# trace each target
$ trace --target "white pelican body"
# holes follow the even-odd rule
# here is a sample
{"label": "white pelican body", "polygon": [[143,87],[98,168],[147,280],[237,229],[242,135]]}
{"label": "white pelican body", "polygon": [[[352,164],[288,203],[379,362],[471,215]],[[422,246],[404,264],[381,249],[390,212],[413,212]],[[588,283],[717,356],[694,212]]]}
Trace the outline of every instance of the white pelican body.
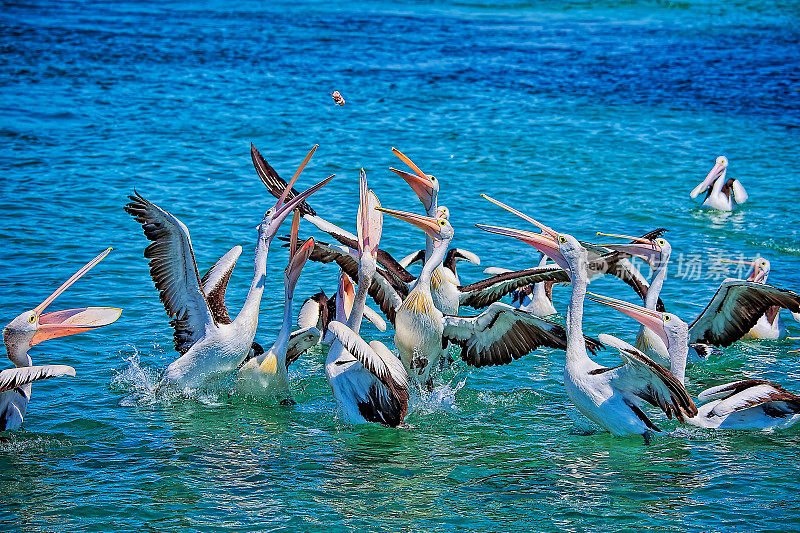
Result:
{"label": "white pelican body", "polygon": [[[717,386],[707,389],[698,395],[698,400],[711,400],[698,407],[696,414],[685,417],[682,421],[687,424],[704,428],[723,429],[751,429],[770,430],[788,427],[800,420],[800,397],[767,380],[751,379]],[[688,348],[689,329],[685,322],[675,315],[648,310],[627,302],[603,297],[592,299],[614,308],[634,318],[660,337],[668,348],[671,362],[676,369],[675,377],[683,384],[684,378],[684,371]]]}
{"label": "white pelican body", "polygon": [[[380,341],[373,341],[368,344],[359,337],[359,332],[368,289],[376,269],[376,254],[382,230],[382,214],[374,209],[380,205],[375,194],[367,189],[366,176],[362,168],[360,179],[360,202],[358,214],[358,254],[359,258],[358,287],[346,325],[338,321],[330,322],[329,329],[337,338],[332,344],[325,362],[325,373],[343,417],[349,422],[355,424],[373,422],[392,427],[402,424],[408,408],[408,384],[406,372],[399,360]],[[337,320],[345,316],[349,298],[347,287],[350,283],[346,274],[342,271],[337,295]]]}
{"label": "white pelican body", "polygon": [[714,209],[722,211],[732,211],[737,205],[742,204],[747,200],[748,196],[744,188],[740,182],[732,178],[726,180],[726,171],[728,164],[728,160],[723,156],[719,156],[716,161],[715,165],[704,180],[690,194],[691,198],[695,198],[704,191],[708,191],[702,205]]}
{"label": "white pelican body", "polygon": [[[135,193],[129,197],[132,201],[124,207],[142,226],[146,237],[154,242],[145,249],[145,257],[150,258],[151,275],[175,330],[173,338],[180,357],[168,366],[158,388],[172,384],[187,392],[210,384],[213,380],[236,370],[251,352],[258,324],[258,314],[266,280],[266,268],[269,246],[284,219],[305,198],[331,180],[331,176],[284,204],[285,194],[267,211],[258,227],[258,239],[255,252],[254,275],[244,305],[235,319],[230,320],[224,301],[226,285],[238,255],[236,247],[220,260],[205,277],[219,281],[209,288],[199,276],[188,230],[176,217]],[[291,180],[292,184],[313,153],[313,148]]]}
{"label": "white pelican body", "polygon": [[[276,340],[269,350],[244,362],[239,369],[236,383],[238,391],[246,396],[259,397],[271,397],[289,394],[288,367],[292,360],[286,358],[291,334],[293,293],[301,271],[314,246],[313,238],[308,239],[298,250],[296,245],[299,216],[295,211],[291,234],[290,258],[284,274],[284,284],[285,292],[283,321]],[[308,333],[295,335],[296,340],[301,339],[313,345],[319,337],[319,331],[310,327]]]}
{"label": "white pelican body", "polygon": [[583,306],[588,278],[586,264],[588,260],[587,252],[573,236],[558,233],[527,217],[543,230],[543,234],[505,228],[478,226],[491,232],[515,237],[535,247],[569,270],[572,281],[572,293],[567,312],[566,323],[567,339],[566,358],[563,376],[567,394],[582,414],[613,435],[641,434],[647,441],[651,433],[661,431],[647,417],[639,406],[644,400],[659,407],[669,416],[683,417],[695,415],[696,408],[678,379],[632,346],[609,335],[601,335],[601,342],[619,347],[624,364],[614,368],[602,367],[589,358],[582,332]]}
{"label": "white pelican body", "polygon": [[113,323],[121,314],[122,309],[101,307],[90,307],[43,313],[52,301],[104,258],[111,251],[109,247],[77,272],[37,307],[18,316],[3,329],[3,339],[9,359],[15,364],[16,368],[0,371],[0,431],[17,429],[23,424],[32,391],[32,382],[40,380],[55,377],[76,375],[74,368],[64,365],[55,365],[33,366],[29,351],[31,347],[45,340],[87,331]]}

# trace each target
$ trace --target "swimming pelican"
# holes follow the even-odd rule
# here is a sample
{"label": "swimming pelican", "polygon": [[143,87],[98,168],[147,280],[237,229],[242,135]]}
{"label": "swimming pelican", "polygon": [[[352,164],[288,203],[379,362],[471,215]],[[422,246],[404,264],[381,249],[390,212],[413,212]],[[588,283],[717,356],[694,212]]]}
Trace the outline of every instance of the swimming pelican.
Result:
{"label": "swimming pelican", "polygon": [[[771,306],[758,320],[749,331],[742,336],[741,340],[772,339],[777,339],[781,337],[783,330],[780,319],[780,313],[781,307],[777,306]],[[752,282],[764,284],[766,283],[770,270],[770,262],[764,258],[758,257],[752,261],[724,260],[721,262],[747,265],[753,267],[745,279]]]}
{"label": "swimming pelican", "polygon": [[[213,276],[219,283],[213,287],[208,287],[200,280],[188,229],[179,219],[135,192],[125,210],[141,223],[146,237],[153,242],[145,249],[144,256],[149,259],[150,272],[173,327],[175,349],[181,356],[168,366],[159,386],[174,384],[183,389],[195,389],[224,374],[236,370],[251,351],[257,328],[260,303],[266,280],[266,265],[269,246],[284,219],[305,199],[331,180],[331,176],[284,204],[285,196],[280,197],[275,205],[267,211],[258,227],[258,239],[255,251],[254,274],[244,305],[235,319],[231,320],[224,303],[225,289],[238,254],[229,252],[233,258],[223,276]],[[290,182],[294,182],[314,152],[315,146],[309,153]]]}
{"label": "swimming pelican", "polygon": [[[695,415],[684,419],[684,423],[704,428],[723,429],[751,429],[768,430],[788,427],[800,421],[800,396],[790,393],[777,384],[761,379],[750,379],[724,384],[706,389],[698,395],[698,400],[711,400],[699,406]],[[632,317],[659,335],[670,351],[670,360],[678,362],[685,361],[688,353],[688,325],[675,315],[645,309],[623,301],[596,295],[593,299]]]}
{"label": "swimming pelican", "polygon": [[31,396],[32,388],[31,383],[37,380],[63,376],[75,376],[75,369],[66,365],[51,365],[33,366],[29,353],[30,348],[46,340],[88,331],[113,323],[121,315],[122,309],[103,307],[89,307],[42,313],[46,308],[62,293],[97,264],[111,251],[109,247],[79,270],[36,307],[19,315],[3,328],[3,339],[9,360],[17,367],[0,372],[0,431],[17,429],[22,425]]}
{"label": "swimming pelican", "polygon": [[749,198],[743,186],[738,180],[731,178],[726,180],[726,173],[728,165],[728,159],[724,156],[719,156],[714,166],[706,177],[696,188],[691,191],[690,196],[694,199],[701,193],[708,190],[702,205],[722,211],[732,211],[738,205],[742,204]]}
{"label": "swimming pelican", "polygon": [[[509,363],[541,346],[563,349],[567,346],[565,332],[562,326],[516,309],[504,303],[495,302],[479,315],[470,317],[445,315],[433,305],[430,282],[434,269],[440,264],[455,232],[446,218],[434,218],[380,207],[379,210],[414,225],[427,233],[433,240],[433,252],[421,271],[418,282],[396,309],[395,324],[395,344],[406,369],[417,377],[420,382],[431,388],[430,370],[437,367],[445,346],[450,342],[461,347],[461,357],[469,364],[476,367]],[[586,339],[593,351],[598,345],[594,340]]]}
{"label": "swimming pelican", "polygon": [[[487,231],[513,237],[533,246],[570,271],[572,282],[572,293],[566,316],[567,342],[564,381],[567,394],[582,414],[614,435],[640,434],[648,442],[652,433],[661,431],[640,408],[643,401],[660,408],[669,417],[675,416],[679,420],[696,415],[697,410],[688,394],[676,377],[633,347],[620,351],[623,362],[621,366],[610,368],[599,365],[589,358],[583,340],[582,327],[584,298],[588,281],[587,269],[588,253],[573,236],[556,232],[541,224],[542,234],[496,226],[484,227]],[[627,343],[605,334],[605,341],[620,346]]]}
{"label": "swimming pelican", "polygon": [[[377,252],[382,230],[382,214],[375,209],[380,205],[373,191],[367,189],[366,175],[362,168],[359,181],[360,197],[357,221],[359,267],[358,272],[358,287],[346,325],[338,320],[331,322],[328,327],[336,339],[332,344],[325,362],[325,373],[336,400],[345,418],[352,423],[373,422],[392,427],[402,424],[408,409],[408,377],[402,364],[392,352],[381,342],[374,340],[367,344],[359,335],[368,288],[376,268]],[[344,290],[349,281],[345,273],[341,273],[337,301],[337,320],[344,317],[347,297]]]}
{"label": "swimming pelican", "polygon": [[[295,211],[291,231],[291,243],[289,251],[289,261],[284,272],[284,287],[285,291],[283,321],[277,337],[272,347],[267,351],[245,361],[238,370],[237,388],[243,395],[261,397],[268,396],[289,395],[288,373],[288,366],[306,349],[315,344],[319,337],[319,331],[314,327],[291,333],[293,293],[302,269],[314,245],[314,239],[310,238],[297,248],[297,233],[299,221],[299,213]],[[304,344],[303,349],[296,348],[294,352],[287,355],[291,335],[295,345]],[[283,398],[284,403],[291,400]]]}

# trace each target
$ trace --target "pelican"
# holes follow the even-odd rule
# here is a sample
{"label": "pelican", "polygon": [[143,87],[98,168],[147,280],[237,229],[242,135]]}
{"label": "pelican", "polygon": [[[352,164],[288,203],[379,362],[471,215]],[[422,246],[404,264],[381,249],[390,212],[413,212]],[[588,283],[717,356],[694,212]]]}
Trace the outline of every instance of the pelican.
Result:
{"label": "pelican", "polygon": [[660,408],[669,417],[675,416],[679,420],[696,415],[697,409],[678,379],[665,369],[631,346],[609,335],[604,335],[602,341],[626,348],[619,351],[624,364],[613,368],[604,367],[591,360],[587,353],[582,334],[583,306],[588,280],[587,269],[588,255],[586,249],[571,235],[559,233],[537,222],[544,233],[538,233],[492,226],[488,231],[516,238],[535,247],[569,270],[572,281],[572,295],[568,305],[566,321],[567,341],[564,381],[567,394],[582,414],[604,429],[617,436],[639,434],[649,443],[652,434],[662,432],[647,416],[641,408],[642,401]]}
{"label": "pelican", "polygon": [[[435,218],[378,207],[380,211],[412,224],[426,232],[433,240],[433,253],[425,263],[415,286],[396,308],[394,339],[404,365],[424,386],[431,387],[430,371],[437,366],[448,341],[461,347],[461,357],[469,364],[476,367],[509,363],[541,346],[564,349],[566,345],[565,331],[562,326],[516,309],[504,303],[495,302],[479,315],[470,317],[445,315],[432,304],[431,281],[434,270],[440,264],[455,232],[446,218]],[[598,342],[587,339],[592,351],[598,347]]]}
{"label": "pelican", "polygon": [[33,366],[29,353],[30,348],[46,340],[87,331],[111,324],[120,316],[122,310],[117,308],[99,307],[88,307],[43,313],[46,308],[62,293],[103,259],[112,249],[108,248],[79,270],[36,307],[19,315],[3,328],[3,339],[9,360],[17,367],[0,371],[0,431],[17,429],[22,425],[31,396],[33,382],[38,380],[64,376],[75,376],[75,369],[66,365],[51,365]]}
{"label": "pelican", "polygon": [[[145,249],[144,256],[149,259],[150,271],[173,327],[175,349],[181,355],[168,366],[158,388],[173,384],[184,390],[198,389],[212,380],[238,368],[251,351],[257,328],[260,303],[266,280],[266,265],[269,246],[284,219],[305,199],[331,180],[330,176],[284,204],[289,187],[273,206],[267,211],[258,227],[258,237],[255,254],[253,279],[243,306],[233,321],[228,314],[224,300],[227,283],[238,256],[235,249],[228,252],[229,260],[225,262],[224,275],[214,275],[215,285],[204,284],[199,275],[188,229],[178,218],[134,192],[125,208],[142,226],[146,237],[153,242]],[[316,145],[306,157],[291,180],[290,185],[295,181],[315,150]],[[217,273],[223,269],[214,267]]]}
{"label": "pelican", "polygon": [[[330,345],[333,340],[333,334],[327,328],[328,324],[336,318],[336,309],[337,293],[329,299],[324,291],[322,290],[305,300],[297,316],[297,325],[301,330],[315,327],[320,333],[317,344]],[[365,318],[371,322],[379,331],[385,331],[387,326],[386,322],[376,311],[365,305],[363,312]],[[350,312],[355,291],[349,277],[344,291],[351,296],[345,301],[349,304],[344,308],[344,317],[339,321],[346,322]]]}
{"label": "pelican", "polygon": [[[267,396],[288,395],[289,391],[288,376],[288,367],[305,349],[315,344],[319,337],[319,331],[314,327],[291,333],[293,293],[302,269],[314,245],[314,239],[310,238],[297,249],[297,233],[299,221],[299,214],[296,210],[292,223],[289,261],[284,272],[284,305],[283,322],[273,346],[267,351],[245,361],[239,369],[236,384],[239,391],[244,395],[259,397]],[[301,346],[287,355],[291,335],[296,346]],[[284,402],[290,401],[285,397]]]}
{"label": "pelican", "polygon": [[691,191],[690,195],[693,199],[703,192],[708,191],[702,205],[708,207],[722,211],[732,211],[736,206],[744,203],[749,198],[743,186],[738,180],[731,178],[726,180],[726,175],[728,164],[728,159],[724,156],[719,156],[714,166],[703,181]]}
{"label": "pelican", "polygon": [[[782,333],[782,326],[780,320],[780,306],[772,306],[766,310],[765,314],[760,317],[756,323],[749,331],[742,336],[741,340],[774,339],[780,338]],[[752,261],[724,260],[721,262],[747,265],[753,268],[745,279],[751,282],[765,284],[767,280],[770,270],[770,262],[766,259],[758,257]]]}
{"label": "pelican", "polygon": [[[710,400],[697,408],[695,416],[683,418],[682,422],[702,428],[725,429],[751,429],[768,430],[786,428],[800,421],[800,396],[787,391],[778,385],[763,379],[748,379],[716,386],[702,391],[698,396],[699,401]],[[595,295],[593,299],[632,317],[661,337],[664,343],[670,351],[670,359],[679,363],[685,361],[688,353],[687,341],[689,328],[681,319],[674,315],[650,310],[619,300]],[[683,375],[679,379],[683,382]]]}
{"label": "pelican", "polygon": [[373,191],[367,189],[366,175],[362,168],[359,181],[360,199],[357,219],[358,227],[358,287],[346,325],[338,320],[344,319],[347,296],[344,289],[349,282],[346,273],[341,273],[337,300],[337,320],[330,323],[328,327],[336,339],[332,344],[325,361],[325,373],[336,400],[345,418],[352,423],[375,422],[392,428],[402,424],[408,409],[408,377],[403,366],[394,354],[381,342],[374,340],[367,344],[359,335],[368,288],[376,268],[377,252],[382,230],[382,214],[374,209],[380,205]]}

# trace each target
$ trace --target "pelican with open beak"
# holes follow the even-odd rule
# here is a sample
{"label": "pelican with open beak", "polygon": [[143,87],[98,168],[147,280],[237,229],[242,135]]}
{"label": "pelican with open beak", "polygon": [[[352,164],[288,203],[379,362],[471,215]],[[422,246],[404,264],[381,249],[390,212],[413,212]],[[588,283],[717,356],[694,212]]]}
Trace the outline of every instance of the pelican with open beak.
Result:
{"label": "pelican with open beak", "polygon": [[609,335],[600,336],[601,342],[618,346],[623,362],[621,366],[610,368],[599,365],[588,356],[582,326],[584,302],[588,280],[587,264],[588,256],[586,249],[571,235],[559,233],[530,217],[523,215],[525,219],[541,229],[542,233],[492,226],[478,226],[487,231],[515,238],[533,246],[567,269],[571,277],[572,295],[567,309],[566,324],[567,344],[563,378],[567,394],[579,410],[588,418],[614,435],[640,434],[648,441],[652,433],[662,432],[643,412],[640,405],[646,401],[658,407],[668,416],[674,416],[680,420],[695,415],[697,411],[690,397],[676,377],[635,348]]}
{"label": "pelican with open beak", "polygon": [[75,376],[74,368],[64,365],[32,366],[32,360],[28,353],[30,348],[43,341],[87,331],[111,324],[120,316],[122,310],[117,308],[99,307],[86,307],[45,313],[46,308],[61,294],[103,259],[112,249],[108,248],[79,270],[41,303],[33,309],[20,314],[3,329],[3,338],[9,359],[15,364],[16,368],[0,371],[0,430],[15,429],[22,425],[31,393],[33,381],[60,376]]}
{"label": "pelican with open beak", "polygon": [[[283,396],[282,402],[290,403],[289,392],[288,367],[307,348],[316,344],[320,336],[319,331],[314,327],[292,333],[292,307],[294,290],[304,265],[314,247],[314,238],[309,238],[298,247],[297,237],[300,215],[296,210],[293,217],[290,237],[289,260],[284,272],[284,282],[285,296],[282,326],[274,343],[269,350],[244,362],[238,372],[237,387],[242,394],[253,397],[266,397]],[[301,340],[307,346],[296,346],[296,351],[288,353],[290,337],[294,337],[295,345]]]}
{"label": "pelican with open beak", "polygon": [[[694,415],[678,419],[684,423],[702,428],[721,429],[748,429],[769,430],[789,427],[800,421],[800,397],[767,380],[759,379],[748,379],[711,387],[698,394],[698,400],[710,400],[698,407]],[[670,359],[674,367],[686,360],[689,327],[677,316],[666,313],[655,312],[627,302],[592,294],[590,299],[613,308],[635,319],[661,337],[670,351]],[[672,369],[681,373],[683,367]],[[626,349],[623,345],[617,347],[621,350]],[[674,374],[682,381],[682,375]],[[628,349],[636,349],[627,345]]]}
{"label": "pelican with open beak", "polygon": [[724,156],[719,156],[716,161],[714,166],[703,181],[691,191],[690,195],[693,199],[703,192],[708,191],[702,205],[708,207],[722,211],[732,211],[738,204],[742,204],[747,200],[748,196],[744,188],[740,182],[732,178],[726,180],[726,175],[728,164],[728,159]]}

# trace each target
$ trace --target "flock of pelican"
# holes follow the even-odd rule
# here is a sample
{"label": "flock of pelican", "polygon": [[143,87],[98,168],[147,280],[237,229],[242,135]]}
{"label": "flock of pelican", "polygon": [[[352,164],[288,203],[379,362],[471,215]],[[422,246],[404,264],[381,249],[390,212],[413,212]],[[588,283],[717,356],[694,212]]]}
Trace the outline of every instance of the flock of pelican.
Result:
{"label": "flock of pelican", "polygon": [[[649,404],[682,423],[706,428],[769,429],[786,427],[800,420],[800,397],[767,380],[749,379],[714,386],[696,395],[706,403],[698,407],[685,387],[687,362],[743,339],[780,337],[779,310],[800,313],[800,294],[766,284],[770,263],[761,257],[747,263],[752,269],[746,279],[725,279],[703,312],[689,324],[666,310],[660,296],[672,250],[662,227],[638,237],[602,233],[625,242],[598,246],[558,231],[496,199],[483,195],[486,200],[520,217],[538,231],[481,224],[475,226],[490,233],[514,238],[536,249],[527,269],[487,268],[487,278],[462,286],[456,267],[460,260],[481,264],[476,254],[451,246],[455,234],[447,207],[438,204],[439,181],[419,168],[399,150],[392,151],[410,170],[389,169],[409,185],[424,207],[424,215],[383,207],[361,169],[355,234],[322,218],[308,203],[310,196],[334,178],[328,177],[299,194],[293,187],[317,147],[311,149],[288,184],[251,144],[251,157],[257,174],[277,201],[264,215],[258,227],[253,278],[242,308],[232,318],[225,304],[226,288],[243,247],[235,245],[201,277],[187,227],[175,216],[134,191],[124,209],[140,224],[150,244],[144,249],[153,281],[170,320],[177,357],[167,368],[156,390],[167,388],[189,391],[211,387],[230,376],[239,394],[291,402],[288,366],[317,344],[330,344],[323,369],[342,415],[349,423],[376,423],[392,427],[404,426],[412,385],[431,390],[435,374],[451,361],[451,344],[467,365],[478,367],[507,364],[543,347],[566,351],[563,378],[567,395],[582,414],[613,435],[642,435],[646,441],[661,431],[644,404]],[[0,371],[0,430],[18,428],[23,422],[34,380],[75,375],[75,369],[62,365],[33,366],[28,350],[41,341],[109,325],[120,316],[120,308],[92,307],[44,313],[49,304],[106,256],[109,248],[83,267],[37,307],[18,316],[2,330],[8,356],[16,368]],[[283,221],[293,215],[287,243],[290,258],[284,272],[283,324],[268,351],[256,342],[261,301],[266,284],[268,251]],[[633,345],[605,333],[594,339],[583,334],[584,302],[589,299],[635,319],[641,326]],[[335,264],[341,269],[333,296],[317,293],[302,304],[294,329],[294,291],[306,261]],[[748,197],[738,180],[726,180],[727,159],[722,156],[691,196],[708,191],[704,205],[729,210]],[[409,224],[425,233],[425,247],[398,260],[379,248],[384,213]],[[602,274],[616,276],[633,288],[642,305],[590,293],[586,286]],[[365,317],[382,331],[392,324],[396,354],[381,341],[364,339],[359,330]],[[554,321],[553,285],[571,285],[565,323]],[[594,362],[589,355],[606,346],[618,349],[622,364],[609,368]],[[335,244],[298,236],[301,217],[332,238]],[[651,266],[649,281],[637,268],[634,257]],[[417,277],[406,269],[415,262],[423,263]],[[517,253],[523,264],[529,247]],[[481,310],[478,314],[463,313],[465,307]],[[370,297],[381,313],[366,305]],[[511,305],[499,301],[511,294]]]}

